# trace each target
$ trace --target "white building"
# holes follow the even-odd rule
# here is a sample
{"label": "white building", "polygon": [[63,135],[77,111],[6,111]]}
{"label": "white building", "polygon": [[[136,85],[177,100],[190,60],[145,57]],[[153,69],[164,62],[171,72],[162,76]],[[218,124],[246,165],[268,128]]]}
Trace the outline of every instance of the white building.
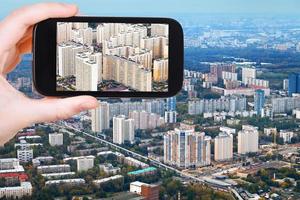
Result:
{"label": "white building", "polygon": [[20,199],[25,196],[31,196],[32,194],[32,186],[30,182],[22,182],[21,181],[20,186],[8,187],[1,187],[0,190],[0,198],[5,197],[5,198],[9,198]]}
{"label": "white building", "polygon": [[177,121],[177,112],[175,111],[166,111],[165,114],[165,123],[176,123]]}
{"label": "white building", "polygon": [[230,134],[224,133],[220,133],[214,140],[214,160],[217,161],[222,161],[229,160],[233,158],[233,136]]}
{"label": "white building", "polygon": [[97,132],[101,132],[105,129],[109,129],[109,120],[110,122],[109,113],[109,103],[107,102],[101,102],[100,100],[98,108],[95,109],[91,111],[92,131]]}
{"label": "white building", "polygon": [[275,135],[276,137],[277,133],[277,129],[275,128],[264,128],[264,134],[268,136],[270,136]]}
{"label": "white building", "polygon": [[84,184],[86,183],[84,179],[80,178],[75,178],[77,179],[66,179],[52,180],[46,181],[45,184],[46,186],[57,185],[62,184],[75,185],[79,185]]}
{"label": "white building", "polygon": [[290,131],[280,130],[280,137],[283,138],[283,142],[286,143],[290,143],[292,138],[294,137],[294,132]]}
{"label": "white building", "polygon": [[243,67],[242,70],[242,81],[245,85],[248,78],[252,78],[255,79],[256,77],[256,69],[253,67]]}
{"label": "white building", "polygon": [[252,126],[244,125],[242,130],[238,132],[238,153],[240,154],[244,154],[249,153],[258,152],[258,146],[259,134],[257,128]]}
{"label": "white building", "polygon": [[126,119],[125,115],[120,115],[113,118],[113,142],[118,144],[122,144],[126,141],[128,141],[131,143],[135,142],[134,141],[134,131],[135,133],[134,126],[134,119]]}
{"label": "white building", "polygon": [[236,129],[231,128],[229,127],[221,126],[220,128],[220,132],[224,132],[228,134],[229,136],[230,134],[235,135],[236,133]]}
{"label": "white building", "polygon": [[61,133],[53,133],[49,134],[49,144],[52,146],[59,146],[63,145],[63,134]]}
{"label": "white building", "polygon": [[61,164],[59,165],[50,165],[38,166],[37,168],[37,172],[41,174],[53,173],[57,173],[70,172],[70,165],[68,164]]}
{"label": "white building", "polygon": [[33,150],[31,149],[27,149],[23,150],[19,149],[17,151],[17,158],[18,158],[20,162],[26,163],[31,161],[33,158]]}
{"label": "white building", "polygon": [[78,158],[77,161],[77,171],[88,171],[86,170],[90,169],[94,167],[94,157],[80,157],[82,158]]}

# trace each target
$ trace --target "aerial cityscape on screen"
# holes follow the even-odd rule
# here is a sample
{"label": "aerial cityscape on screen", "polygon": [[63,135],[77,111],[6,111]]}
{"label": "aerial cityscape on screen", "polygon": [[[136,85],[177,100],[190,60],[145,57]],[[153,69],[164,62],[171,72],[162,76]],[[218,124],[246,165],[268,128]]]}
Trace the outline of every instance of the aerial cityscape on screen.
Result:
{"label": "aerial cityscape on screen", "polygon": [[169,47],[168,42],[169,28],[167,24],[138,24],[116,23],[94,23],[76,22],[72,23],[64,22],[59,22],[57,25],[57,91],[112,91],[166,92],[168,91],[168,53]]}

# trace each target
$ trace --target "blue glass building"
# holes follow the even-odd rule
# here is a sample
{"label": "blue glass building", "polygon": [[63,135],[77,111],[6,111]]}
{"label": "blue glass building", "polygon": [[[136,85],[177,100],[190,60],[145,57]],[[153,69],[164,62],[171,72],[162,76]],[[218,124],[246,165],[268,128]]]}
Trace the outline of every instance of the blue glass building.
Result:
{"label": "blue glass building", "polygon": [[173,97],[167,98],[166,101],[166,111],[176,111],[176,97],[175,96]]}
{"label": "blue glass building", "polygon": [[258,113],[256,114],[261,115],[261,113],[265,103],[265,94],[264,90],[257,90],[255,91],[254,102],[254,110]]}
{"label": "blue glass building", "polygon": [[288,95],[291,96],[292,96],[293,93],[300,93],[300,73],[291,73],[290,75],[289,73],[288,84]]}

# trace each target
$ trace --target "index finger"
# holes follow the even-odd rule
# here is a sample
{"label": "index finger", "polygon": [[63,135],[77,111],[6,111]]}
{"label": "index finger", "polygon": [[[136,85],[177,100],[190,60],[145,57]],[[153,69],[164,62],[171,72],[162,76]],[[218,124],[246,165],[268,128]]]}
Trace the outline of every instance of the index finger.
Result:
{"label": "index finger", "polygon": [[71,4],[55,3],[42,3],[26,6],[15,11],[10,15],[3,20],[0,24],[0,36],[1,46],[0,48],[4,50],[9,49],[15,45],[23,36],[28,28],[37,23],[41,21],[45,20],[49,18],[66,17],[70,17],[76,15],[78,11],[77,7]]}

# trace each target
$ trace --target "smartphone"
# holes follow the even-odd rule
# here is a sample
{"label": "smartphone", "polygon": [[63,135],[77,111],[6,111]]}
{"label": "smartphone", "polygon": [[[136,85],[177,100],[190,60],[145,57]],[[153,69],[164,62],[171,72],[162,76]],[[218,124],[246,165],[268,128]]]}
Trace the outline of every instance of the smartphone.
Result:
{"label": "smartphone", "polygon": [[97,97],[169,97],[174,95],[181,89],[183,80],[183,33],[181,25],[175,19],[165,18],[117,17],[95,17],[78,16],[69,18],[54,18],[43,21],[35,25],[33,37],[33,80],[35,88],[40,94],[47,96],[66,96],[89,95]]}

